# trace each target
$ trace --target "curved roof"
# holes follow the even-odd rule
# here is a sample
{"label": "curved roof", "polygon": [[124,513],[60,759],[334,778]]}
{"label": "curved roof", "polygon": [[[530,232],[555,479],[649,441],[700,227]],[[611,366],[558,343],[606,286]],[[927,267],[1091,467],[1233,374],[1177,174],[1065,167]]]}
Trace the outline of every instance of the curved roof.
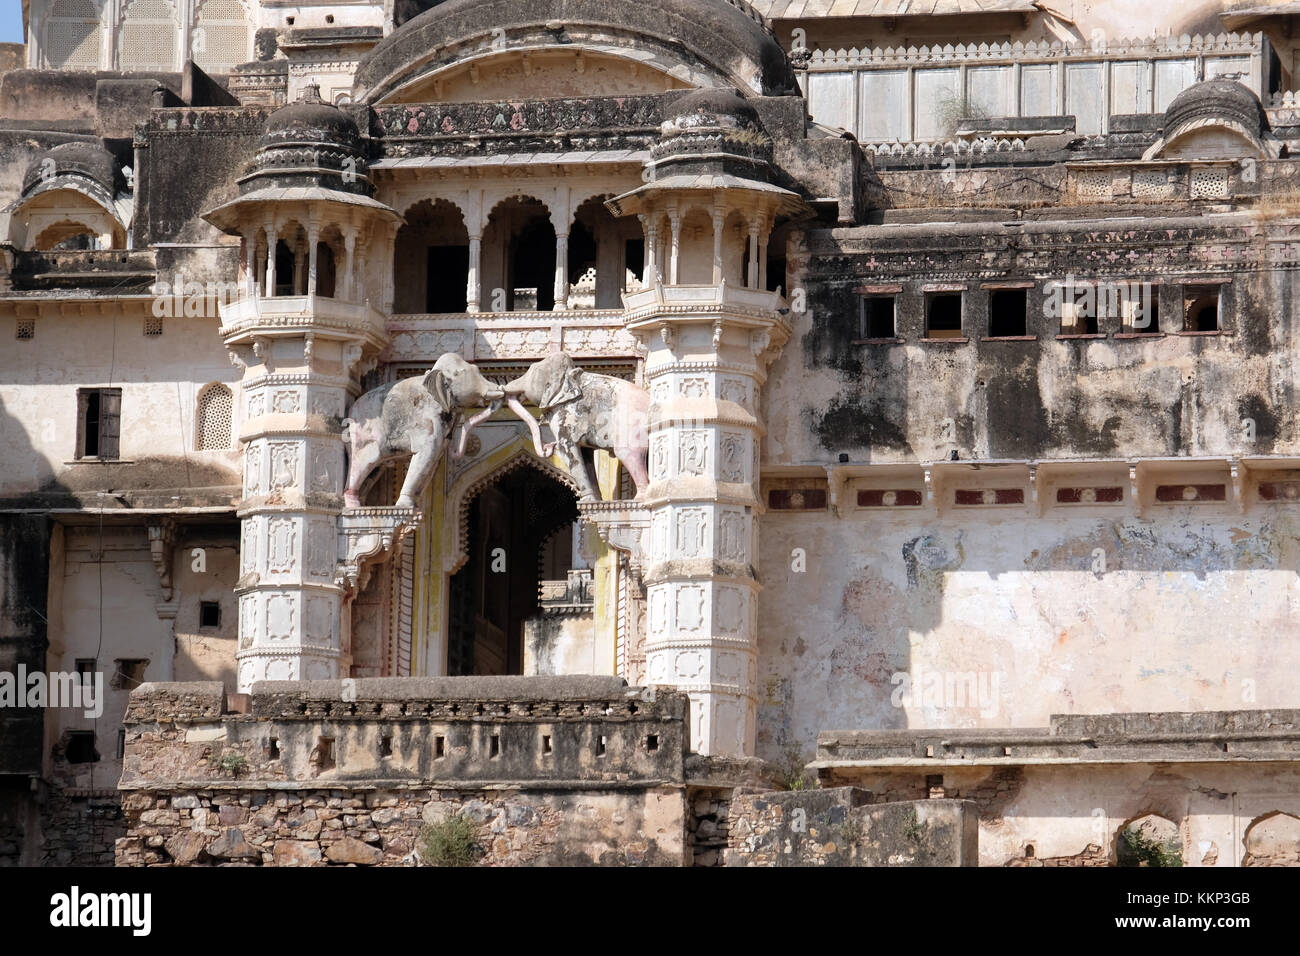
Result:
{"label": "curved roof", "polygon": [[683,64],[704,68],[715,76],[715,85],[742,86],[762,95],[777,95],[798,90],[786,53],[761,17],[740,0],[528,0],[445,0],[404,24],[362,58],[354,83],[354,101],[374,103],[404,83],[488,49],[485,42],[469,46],[471,40],[489,41],[514,27],[544,30],[549,44],[568,49],[582,48],[585,35],[619,36],[631,56],[642,49],[666,51]]}
{"label": "curved roof", "polygon": [[28,196],[39,186],[57,177],[68,176],[79,177],[100,186],[110,200],[117,192],[118,168],[113,156],[98,143],[84,142],[68,142],[56,146],[40,154],[27,169],[24,177],[23,194]]}

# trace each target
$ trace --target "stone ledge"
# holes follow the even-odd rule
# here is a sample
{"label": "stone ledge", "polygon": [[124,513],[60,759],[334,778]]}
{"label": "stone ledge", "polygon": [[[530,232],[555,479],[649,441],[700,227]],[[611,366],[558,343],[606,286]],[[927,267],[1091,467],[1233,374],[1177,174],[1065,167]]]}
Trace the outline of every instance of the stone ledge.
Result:
{"label": "stone ledge", "polygon": [[1293,762],[1300,761],[1300,710],[1271,710],[1137,713],[1092,715],[1053,715],[1048,728],[857,731],[834,731],[819,733],[817,758],[810,769],[967,766],[1109,763]]}

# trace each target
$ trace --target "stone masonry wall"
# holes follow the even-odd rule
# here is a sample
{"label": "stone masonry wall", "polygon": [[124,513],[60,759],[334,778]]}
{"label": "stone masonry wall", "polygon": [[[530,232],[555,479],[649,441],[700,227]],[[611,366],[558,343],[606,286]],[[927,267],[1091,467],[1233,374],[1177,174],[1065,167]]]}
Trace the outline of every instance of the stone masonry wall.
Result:
{"label": "stone masonry wall", "polygon": [[117,865],[415,865],[423,862],[421,834],[457,816],[469,822],[473,861],[483,865],[686,865],[685,696],[626,687],[616,678],[576,678],[406,678],[261,684],[230,713],[220,684],[144,684],[133,693],[128,707],[122,797],[128,832],[116,845]]}
{"label": "stone masonry wall", "polygon": [[978,814],[972,802],[942,799],[878,804],[872,804],[872,793],[854,787],[799,791],[735,794],[730,804],[729,848],[726,853],[726,866],[976,866],[978,859]]}

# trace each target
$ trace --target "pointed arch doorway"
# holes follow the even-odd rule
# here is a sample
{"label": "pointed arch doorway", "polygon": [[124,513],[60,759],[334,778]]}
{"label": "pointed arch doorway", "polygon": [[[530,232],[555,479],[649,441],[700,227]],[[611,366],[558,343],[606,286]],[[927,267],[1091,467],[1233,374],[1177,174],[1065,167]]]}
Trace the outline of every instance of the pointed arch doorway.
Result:
{"label": "pointed arch doorway", "polygon": [[478,491],[469,505],[465,539],[467,560],[450,578],[447,657],[447,675],[480,675],[523,674],[524,622],[539,612],[538,582],[563,573],[577,558],[573,549],[573,529],[578,519],[575,493],[561,481],[534,467],[515,467]]}

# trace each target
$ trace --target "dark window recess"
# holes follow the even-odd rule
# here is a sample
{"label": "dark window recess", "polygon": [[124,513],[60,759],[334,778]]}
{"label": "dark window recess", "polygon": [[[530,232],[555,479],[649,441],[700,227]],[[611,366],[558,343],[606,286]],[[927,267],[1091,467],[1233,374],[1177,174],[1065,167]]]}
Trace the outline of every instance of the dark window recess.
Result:
{"label": "dark window recess", "polygon": [[961,338],[962,298],[961,293],[931,293],[926,296],[926,320],[927,338]]}
{"label": "dark window recess", "polygon": [[464,313],[467,306],[467,287],[464,277],[468,276],[469,262],[469,245],[428,246],[427,258],[426,313]]}
{"label": "dark window recess", "polygon": [[861,337],[869,339],[878,339],[893,338],[895,334],[895,298],[891,296],[866,296],[861,299]]}
{"label": "dark window recess", "polygon": [[279,745],[278,738],[270,737],[264,752],[269,760],[275,760],[280,759],[281,755]]}
{"label": "dark window recess", "polygon": [[596,755],[601,756],[605,755],[607,751],[607,738],[603,735],[597,736],[596,747]]}
{"label": "dark window recess", "polygon": [[1149,295],[1139,297],[1134,300],[1130,331],[1136,333],[1152,334],[1160,332],[1159,299],[1158,288],[1152,290]]}
{"label": "dark window recess", "polygon": [[219,628],[221,619],[220,606],[219,602],[215,601],[200,601],[199,618],[199,626],[202,628]]}
{"label": "dark window recess", "polygon": [[293,295],[296,287],[295,278],[295,270],[296,258],[293,252],[284,240],[277,240],[275,260],[275,287],[272,293],[277,296],[286,296]]}
{"label": "dark window recess", "polygon": [[121,389],[80,389],[78,393],[77,458],[117,459],[119,455]]}
{"label": "dark window recess", "polygon": [[124,758],[125,742],[125,729],[118,729],[116,737],[116,746],[115,757],[120,760]]}
{"label": "dark window recess", "polygon": [[89,686],[93,685],[93,676],[96,669],[96,659],[77,659],[75,663],[75,670],[79,677],[82,686]]}
{"label": "dark window recess", "polygon": [[68,762],[73,764],[98,762],[101,758],[95,746],[95,735],[93,731],[75,731],[68,734],[65,756]]}
{"label": "dark window recess", "polygon": [[647,751],[652,752],[657,751],[659,747],[659,738],[657,734],[647,735]]}
{"label": "dark window recess", "polygon": [[625,266],[627,270],[631,271],[638,281],[643,281],[644,271],[645,243],[643,239],[628,239],[625,243]]}
{"label": "dark window recess", "polygon": [[548,754],[552,753],[552,739],[551,735],[542,735],[542,751],[544,754]]}
{"label": "dark window recess", "polygon": [[114,688],[132,690],[143,683],[148,663],[148,659],[118,659],[111,684]]}
{"label": "dark window recess", "polygon": [[1025,336],[1027,332],[1027,290],[1023,289],[994,290],[990,297],[990,320],[989,333],[990,337],[1010,337]]}
{"label": "dark window recess", "polygon": [[501,752],[501,746],[500,735],[496,734],[491,734],[489,740],[489,758],[497,758]]}
{"label": "dark window recess", "polygon": [[445,755],[445,736],[436,736],[434,741],[435,745],[435,758],[443,758]]}
{"label": "dark window recess", "polygon": [[1185,318],[1184,331],[1193,332],[1219,331],[1220,290],[1218,286],[1201,286],[1189,285],[1184,288],[1184,310]]}
{"label": "dark window recess", "polygon": [[390,735],[381,736],[380,757],[388,757],[392,756],[392,738]]}
{"label": "dark window recess", "polygon": [[786,259],[782,256],[769,256],[766,277],[766,291],[772,292],[784,287],[786,276]]}

